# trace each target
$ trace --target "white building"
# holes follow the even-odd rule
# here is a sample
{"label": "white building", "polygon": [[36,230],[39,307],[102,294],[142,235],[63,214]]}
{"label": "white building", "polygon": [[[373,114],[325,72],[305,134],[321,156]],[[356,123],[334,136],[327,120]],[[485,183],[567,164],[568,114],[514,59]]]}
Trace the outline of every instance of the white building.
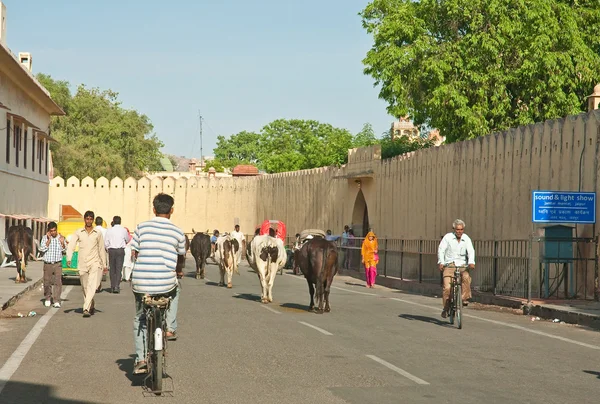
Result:
{"label": "white building", "polygon": [[25,224],[32,227],[36,237],[40,236],[47,221],[49,182],[49,142],[53,141],[49,132],[51,116],[65,114],[52,99],[48,91],[36,80],[31,71],[32,65],[32,58],[30,53],[20,53],[17,58],[6,45],[6,7],[0,0],[0,189],[0,239],[4,239],[7,228],[13,224]]}

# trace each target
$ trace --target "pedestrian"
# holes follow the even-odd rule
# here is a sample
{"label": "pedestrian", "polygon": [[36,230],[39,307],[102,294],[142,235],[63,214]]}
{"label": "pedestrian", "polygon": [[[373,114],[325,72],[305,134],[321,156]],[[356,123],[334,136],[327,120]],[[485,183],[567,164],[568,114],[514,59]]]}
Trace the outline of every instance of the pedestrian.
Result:
{"label": "pedestrian", "polygon": [[45,306],[49,308],[53,301],[53,307],[57,308],[61,308],[62,276],[62,258],[66,248],[66,242],[63,236],[58,234],[56,222],[50,222],[48,225],[48,232],[42,237],[39,249],[40,252],[44,253],[43,259],[44,263],[43,268],[43,274]]}
{"label": "pedestrian", "polygon": [[131,244],[133,239],[130,233],[128,228],[124,227],[127,231],[129,237],[128,242],[125,247],[125,253],[123,265],[122,276],[122,281],[126,281],[131,282],[131,275],[133,267],[132,253]]}
{"label": "pedestrian", "polygon": [[70,266],[73,253],[77,245],[79,246],[78,265],[78,269],[84,298],[83,309],[83,317],[89,317],[95,313],[95,305],[94,298],[99,280],[102,276],[102,272],[107,269],[105,248],[102,233],[93,227],[94,216],[94,212],[90,211],[86,211],[84,217],[85,227],[77,230],[73,234],[67,249],[67,265]]}
{"label": "pedestrian", "polygon": [[144,295],[170,295],[173,299],[166,314],[167,331],[166,336],[168,340],[176,339],[178,301],[180,295],[179,280],[183,275],[182,269],[177,266],[178,256],[186,256],[184,232],[169,220],[173,212],[174,199],[169,195],[161,193],[155,196],[153,202],[154,218],[138,225],[135,231],[131,247],[137,259],[132,275],[132,288],[135,296],[134,337],[136,356],[134,367],[134,374],[147,373],[146,354],[147,331],[143,300]]}
{"label": "pedestrian", "polygon": [[375,280],[377,275],[377,271],[376,267],[379,261],[378,250],[378,245],[377,238],[373,232],[370,230],[362,244],[361,252],[362,258],[362,262],[365,267],[365,274],[367,286],[369,288],[374,288]]}
{"label": "pedestrian", "polygon": [[114,216],[113,219],[111,228],[107,230],[105,238],[105,246],[109,256],[109,270],[112,293],[120,293],[120,289],[121,277],[125,254],[125,248],[129,240],[129,234],[125,228],[121,226],[121,216]]}
{"label": "pedestrian", "polygon": [[232,237],[238,241],[238,245],[239,247],[237,252],[235,253],[237,261],[238,267],[242,257],[242,251],[244,250],[245,246],[244,234],[240,231],[240,226],[236,224],[234,227],[234,231],[231,234]]}
{"label": "pedestrian", "polygon": [[352,268],[353,256],[355,254],[355,250],[352,248],[355,247],[355,237],[353,229],[349,229],[348,232],[348,237],[346,255],[346,265],[345,265],[348,270]]}
{"label": "pedestrian", "polygon": [[342,268],[344,269],[348,269],[347,265],[349,252],[348,247],[348,236],[349,226],[345,224],[344,229],[344,230],[341,237],[341,250],[343,255],[342,264]]}
{"label": "pedestrian", "polygon": [[[103,225],[104,221],[102,217],[98,216],[95,220],[95,225],[96,223],[95,229],[101,233],[103,237],[103,239],[106,239],[106,234],[107,230]],[[102,290],[102,280],[103,276],[100,276],[96,293],[100,293]],[[109,263],[108,254],[106,251],[106,258],[105,262]]]}

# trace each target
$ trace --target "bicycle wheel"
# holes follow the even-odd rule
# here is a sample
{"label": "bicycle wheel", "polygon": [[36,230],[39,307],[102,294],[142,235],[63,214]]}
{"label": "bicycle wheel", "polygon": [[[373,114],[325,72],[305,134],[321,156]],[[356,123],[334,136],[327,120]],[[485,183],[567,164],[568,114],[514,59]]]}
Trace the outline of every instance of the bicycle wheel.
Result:
{"label": "bicycle wheel", "polygon": [[[156,345],[156,341],[154,341],[152,348],[153,352],[152,357],[152,389],[156,394],[160,395],[162,391],[163,369],[163,358],[164,348],[162,346],[164,340],[160,342],[161,348],[160,350],[155,349]],[[154,326],[151,331],[153,335],[153,341],[154,339],[154,333],[157,328],[162,326],[162,317],[160,309],[155,307],[153,312],[154,322],[153,320]]]}
{"label": "bicycle wheel", "polygon": [[454,305],[454,300],[455,300],[453,295],[454,293],[454,288],[451,288],[451,291],[448,304],[449,309],[448,312],[449,323],[452,325],[454,324],[454,318],[455,314]]}
{"label": "bicycle wheel", "polygon": [[457,284],[456,289],[456,309],[457,327],[458,329],[462,329],[462,286]]}

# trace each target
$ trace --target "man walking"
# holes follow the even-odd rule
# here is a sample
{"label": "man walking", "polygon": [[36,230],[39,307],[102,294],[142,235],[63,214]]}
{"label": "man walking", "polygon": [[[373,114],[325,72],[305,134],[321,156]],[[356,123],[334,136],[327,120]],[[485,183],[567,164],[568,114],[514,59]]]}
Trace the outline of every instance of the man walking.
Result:
{"label": "man walking", "polygon": [[238,241],[239,248],[235,255],[236,256],[237,264],[239,265],[242,256],[242,252],[245,248],[245,243],[244,234],[240,231],[240,227],[237,223],[234,227],[235,230],[231,233],[231,236]]}
{"label": "man walking", "polygon": [[[107,229],[102,226],[103,222],[103,218],[99,216],[95,218],[95,225],[96,223],[95,229],[101,233],[105,240],[106,236]],[[102,290],[102,280],[103,276],[101,275],[98,281],[98,289],[97,287],[96,293],[100,293]],[[108,264],[108,256],[107,254],[106,261]]]}
{"label": "man walking", "polygon": [[43,259],[44,263],[43,270],[44,294],[45,298],[45,306],[49,308],[53,301],[53,307],[57,308],[61,308],[62,276],[62,259],[65,248],[65,240],[62,235],[58,235],[57,226],[55,222],[48,223],[48,232],[42,237],[39,251],[45,253]]}
{"label": "man walking", "polygon": [[102,271],[106,269],[106,256],[103,236],[101,232],[93,228],[94,212],[90,211],[86,211],[84,217],[85,227],[78,230],[73,234],[67,250],[67,264],[70,266],[73,253],[77,244],[79,245],[78,266],[79,274],[84,298],[83,311],[83,317],[89,317],[95,312],[94,297],[99,280],[102,276]]}
{"label": "man walking", "polygon": [[105,238],[105,246],[109,256],[109,265],[111,288],[111,293],[120,293],[121,276],[124,262],[125,248],[129,240],[129,233],[125,228],[121,226],[121,216],[113,216],[113,227],[107,230]]}

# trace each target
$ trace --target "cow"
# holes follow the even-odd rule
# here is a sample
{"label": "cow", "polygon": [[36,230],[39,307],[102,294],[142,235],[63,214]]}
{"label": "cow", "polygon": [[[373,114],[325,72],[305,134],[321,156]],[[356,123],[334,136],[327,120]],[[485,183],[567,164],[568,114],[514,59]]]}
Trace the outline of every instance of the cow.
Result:
{"label": "cow", "polygon": [[227,288],[232,288],[232,278],[233,272],[239,273],[236,256],[236,251],[240,248],[237,240],[227,235],[218,237],[215,246],[215,260],[219,266],[220,274],[220,279],[219,286],[224,286],[225,273],[227,275]]}
{"label": "cow", "polygon": [[211,244],[209,235],[204,233],[196,233],[192,239],[190,246],[191,253],[195,260],[196,264],[196,279],[204,279],[205,273],[206,259],[210,256],[211,250]]}
{"label": "cow", "polygon": [[[337,248],[334,242],[328,241],[320,237],[315,237],[304,244],[297,255],[297,263],[306,279],[309,287],[310,301],[310,306],[309,310],[320,314],[331,311],[329,300],[330,288],[334,277],[338,270],[338,257]],[[315,309],[314,297],[316,288],[317,309]],[[325,302],[325,307],[322,306]]]}
{"label": "cow", "polygon": [[33,233],[31,229],[25,226],[19,225],[12,226],[8,229],[7,238],[8,246],[11,253],[15,260],[17,269],[17,275],[15,281],[16,283],[23,282],[27,282],[26,272],[26,268],[30,254],[33,252]]}
{"label": "cow", "polygon": [[251,267],[258,275],[261,285],[262,290],[261,295],[261,302],[266,304],[273,301],[272,292],[275,277],[278,269],[284,266],[287,259],[283,241],[270,235],[254,236],[247,254],[247,260]]}

